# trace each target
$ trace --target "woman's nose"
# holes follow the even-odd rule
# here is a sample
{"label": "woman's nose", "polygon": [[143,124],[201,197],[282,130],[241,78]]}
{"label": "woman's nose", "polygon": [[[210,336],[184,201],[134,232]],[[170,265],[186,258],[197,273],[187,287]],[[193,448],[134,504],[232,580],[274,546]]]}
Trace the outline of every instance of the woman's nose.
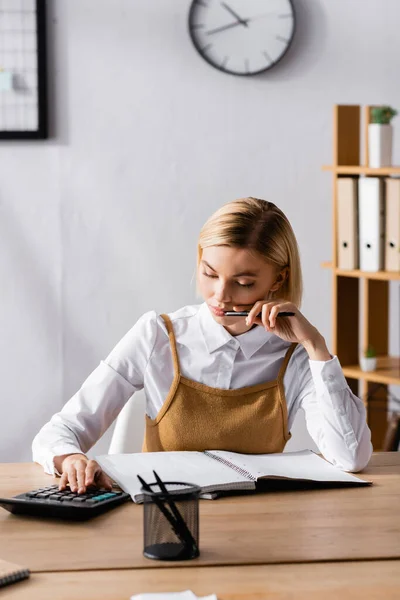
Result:
{"label": "woman's nose", "polygon": [[214,295],[216,300],[220,302],[228,302],[231,300],[229,290],[227,285],[223,284],[218,284],[215,290],[215,291]]}

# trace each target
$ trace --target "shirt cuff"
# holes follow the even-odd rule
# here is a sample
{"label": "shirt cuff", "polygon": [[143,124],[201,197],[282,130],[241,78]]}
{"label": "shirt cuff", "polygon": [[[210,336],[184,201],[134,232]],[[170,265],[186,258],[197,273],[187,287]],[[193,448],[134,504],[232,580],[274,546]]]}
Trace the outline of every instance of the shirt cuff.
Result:
{"label": "shirt cuff", "polygon": [[317,394],[321,396],[327,392],[330,394],[339,392],[348,388],[348,385],[343,373],[340,363],[336,355],[331,360],[325,361],[319,361],[309,360],[310,368]]}

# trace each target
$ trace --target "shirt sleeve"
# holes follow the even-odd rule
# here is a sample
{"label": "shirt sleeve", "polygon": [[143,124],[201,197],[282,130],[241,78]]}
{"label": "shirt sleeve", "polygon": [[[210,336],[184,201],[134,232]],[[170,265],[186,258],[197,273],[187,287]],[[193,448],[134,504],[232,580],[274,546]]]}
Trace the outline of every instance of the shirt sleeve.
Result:
{"label": "shirt sleeve", "polygon": [[356,472],[362,470],[368,463],[372,454],[371,433],[366,421],[366,412],[363,402],[352,392],[347,383],[337,356],[325,362],[310,360],[305,350],[301,347],[300,351],[295,353],[294,358],[296,363],[297,375],[295,383],[297,387],[296,407],[304,409],[307,428],[311,436],[326,459],[334,465],[343,470]]}
{"label": "shirt sleeve", "polygon": [[115,347],[109,355],[89,376],[78,391],[64,406],[61,411],[55,414],[42,428],[32,442],[33,460],[42,465],[46,473],[55,474],[54,457],[72,453],[86,453],[110,426],[134,392],[143,389],[145,371],[157,338],[157,326],[156,313],[152,311],[144,314]]}

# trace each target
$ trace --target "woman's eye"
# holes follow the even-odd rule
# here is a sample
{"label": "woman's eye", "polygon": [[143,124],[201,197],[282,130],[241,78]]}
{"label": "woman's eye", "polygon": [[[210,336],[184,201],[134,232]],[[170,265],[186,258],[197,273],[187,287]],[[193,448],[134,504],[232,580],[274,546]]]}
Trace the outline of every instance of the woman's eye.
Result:
{"label": "woman's eye", "polygon": [[[239,282],[234,282],[241,287],[249,288],[255,285],[254,284],[254,283],[247,284],[243,284]],[[203,272],[202,274],[207,277],[212,278],[218,278],[218,276],[206,273],[207,272]]]}

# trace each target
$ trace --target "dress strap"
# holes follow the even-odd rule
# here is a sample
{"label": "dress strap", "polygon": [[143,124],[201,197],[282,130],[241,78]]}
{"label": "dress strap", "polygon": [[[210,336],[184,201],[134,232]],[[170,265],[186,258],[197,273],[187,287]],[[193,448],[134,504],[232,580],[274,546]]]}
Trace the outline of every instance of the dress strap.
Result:
{"label": "dress strap", "polygon": [[173,361],[174,372],[175,376],[180,375],[180,369],[178,356],[175,336],[171,320],[167,314],[160,314],[165,323],[167,330],[169,338],[172,355]]}
{"label": "dress strap", "polygon": [[292,355],[297,345],[297,343],[292,343],[288,349],[284,357],[284,359],[280,368],[277,379],[279,382],[283,381],[283,378],[285,374],[287,366]]}

